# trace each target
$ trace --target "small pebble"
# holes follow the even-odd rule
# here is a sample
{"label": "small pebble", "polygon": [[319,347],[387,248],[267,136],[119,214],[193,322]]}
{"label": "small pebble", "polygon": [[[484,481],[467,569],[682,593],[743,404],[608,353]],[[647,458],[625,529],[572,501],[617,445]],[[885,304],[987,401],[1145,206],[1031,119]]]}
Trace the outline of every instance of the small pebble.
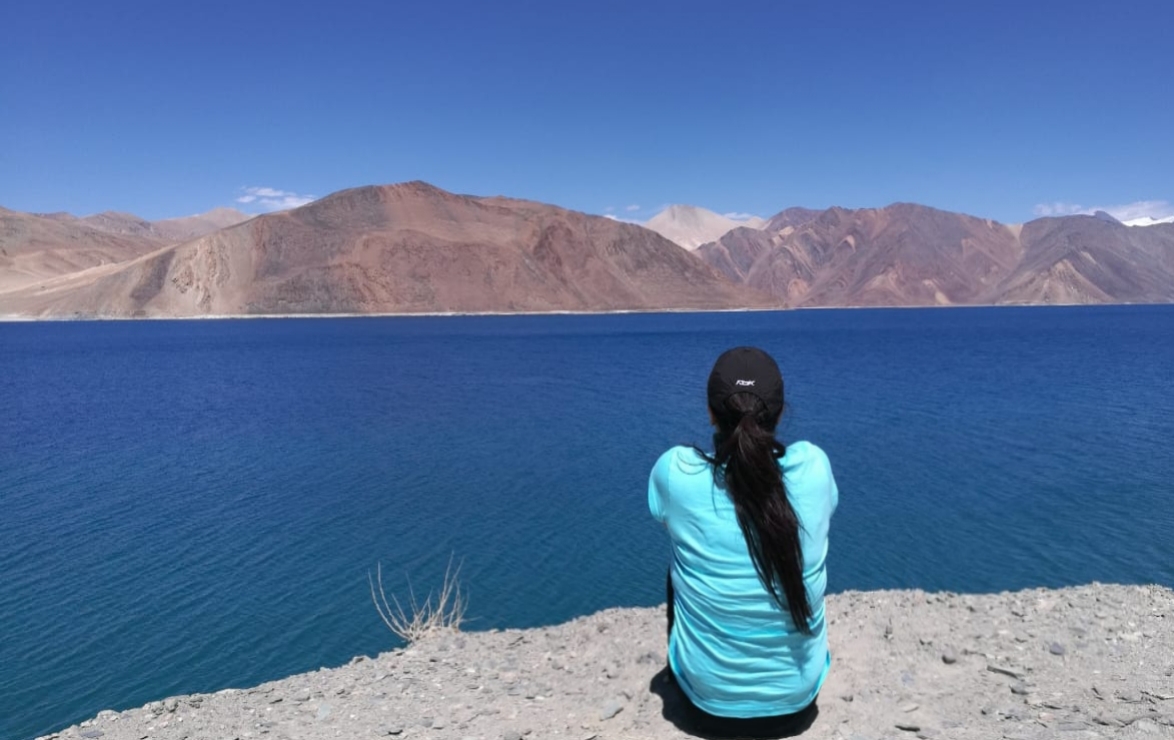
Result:
{"label": "small pebble", "polygon": [[1163,731],[1161,729],[1155,722],[1144,718],[1137,721],[1131,726],[1138,732],[1149,734],[1157,734]]}
{"label": "small pebble", "polygon": [[941,659],[944,664],[951,665],[957,663],[957,654],[951,649],[945,649],[941,655]]}
{"label": "small pebble", "polygon": [[1052,642],[1049,647],[1049,652],[1053,655],[1057,656],[1061,656],[1065,655],[1066,651],[1065,647],[1061,644],[1057,642]]}
{"label": "small pebble", "polygon": [[607,702],[603,707],[600,713],[600,719],[603,721],[613,718],[623,710],[623,706],[618,700],[612,699]]}

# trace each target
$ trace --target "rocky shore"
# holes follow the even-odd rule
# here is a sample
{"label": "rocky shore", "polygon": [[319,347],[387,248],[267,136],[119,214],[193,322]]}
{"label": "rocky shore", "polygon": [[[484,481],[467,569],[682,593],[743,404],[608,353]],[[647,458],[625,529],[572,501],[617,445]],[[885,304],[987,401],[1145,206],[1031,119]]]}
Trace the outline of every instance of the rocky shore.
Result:
{"label": "rocky shore", "polygon": [[[1163,587],[1094,584],[1075,588],[978,595],[902,591],[837,593],[826,606],[834,666],[819,699],[820,714],[804,738],[897,738],[1174,738],[1174,591]],[[442,635],[374,658],[357,657],[347,665],[300,675],[250,688],[171,698],[122,712],[110,711],[49,737],[115,740],[384,738],[517,740],[685,737],[677,697],[664,672],[664,609],[612,609],[549,628]]]}

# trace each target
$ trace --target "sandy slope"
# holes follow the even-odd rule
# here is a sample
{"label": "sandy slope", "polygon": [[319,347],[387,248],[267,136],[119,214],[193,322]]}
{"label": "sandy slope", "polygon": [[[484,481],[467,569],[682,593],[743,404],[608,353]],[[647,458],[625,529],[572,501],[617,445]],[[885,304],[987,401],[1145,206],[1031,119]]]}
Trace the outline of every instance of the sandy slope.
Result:
{"label": "sandy slope", "polygon": [[[1155,586],[1093,586],[987,595],[928,594],[920,591],[850,592],[830,596],[827,607],[834,666],[819,700],[820,714],[806,738],[1157,738],[1174,736],[1174,590]],[[140,740],[144,738],[520,738],[684,738],[676,695],[664,674],[664,608],[613,609],[550,628],[447,635],[372,658],[356,657],[349,665],[296,676],[248,689],[174,698],[118,713],[110,711],[55,736]]]}

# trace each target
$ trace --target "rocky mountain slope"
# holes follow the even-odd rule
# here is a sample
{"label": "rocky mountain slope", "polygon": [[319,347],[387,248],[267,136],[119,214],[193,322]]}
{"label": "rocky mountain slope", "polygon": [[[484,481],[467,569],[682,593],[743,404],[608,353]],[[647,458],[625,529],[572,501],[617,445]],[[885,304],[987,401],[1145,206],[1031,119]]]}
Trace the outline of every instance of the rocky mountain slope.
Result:
{"label": "rocky mountain slope", "polygon": [[0,293],[0,313],[42,316],[180,316],[313,313],[532,311],[704,308],[771,305],[771,300],[734,283],[668,240],[642,227],[531,202],[455,195],[421,182],[345,190],[294,210],[262,216],[182,244],[163,247],[120,264],[87,271],[57,283]]}
{"label": "rocky mountain slope", "polygon": [[794,306],[872,306],[1174,302],[1174,224],[1138,228],[1089,215],[1039,219],[1022,226],[1007,226],[993,221],[912,204],[895,204],[885,208],[850,210],[835,207],[814,215],[804,209],[791,209],[773,218],[764,230],[736,229],[697,249],[697,254],[727,276]]}
{"label": "rocky mountain slope", "polygon": [[120,264],[165,246],[167,240],[144,233],[116,232],[98,228],[74,218],[43,217],[0,208],[0,295],[42,284],[49,284],[65,276],[85,274],[94,269]]}

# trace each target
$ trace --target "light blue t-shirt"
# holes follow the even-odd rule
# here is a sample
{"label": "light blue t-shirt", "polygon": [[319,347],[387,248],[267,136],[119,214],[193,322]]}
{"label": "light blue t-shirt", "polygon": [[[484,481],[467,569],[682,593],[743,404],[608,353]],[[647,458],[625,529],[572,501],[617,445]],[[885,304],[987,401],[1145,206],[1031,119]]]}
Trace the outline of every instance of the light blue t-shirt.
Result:
{"label": "light blue t-shirt", "polygon": [[649,506],[652,515],[666,526],[672,542],[671,576],[675,595],[675,624],[669,643],[669,663],[681,687],[696,706],[713,715],[729,717],[758,717],[794,713],[806,707],[818,694],[830,665],[824,610],[829,521],[838,503],[838,492],[826,453],[808,441],[789,444],[781,463],[788,497],[799,521],[805,583],[813,613],[810,636],[799,633],[787,610],[780,608],[760,582],[728,493],[716,485],[712,467],[690,447],[674,447],[660,457],[650,475]]}

